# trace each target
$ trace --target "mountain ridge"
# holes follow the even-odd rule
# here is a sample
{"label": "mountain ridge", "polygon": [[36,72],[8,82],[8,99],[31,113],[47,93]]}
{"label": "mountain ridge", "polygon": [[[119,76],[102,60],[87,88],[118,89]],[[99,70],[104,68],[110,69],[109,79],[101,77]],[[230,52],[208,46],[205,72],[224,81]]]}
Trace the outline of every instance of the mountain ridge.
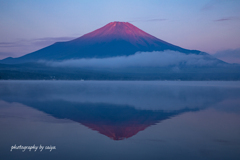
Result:
{"label": "mountain ridge", "polygon": [[153,36],[147,33],[133,25],[127,22],[111,22],[102,27],[73,40],[64,42],[57,42],[52,45],[46,47],[18,58],[7,58],[1,61],[1,63],[16,63],[35,62],[41,60],[59,61],[71,59],[92,58],[104,58],[122,56],[127,56],[135,54],[137,52],[143,52],[160,51],[169,50],[178,51],[187,54],[191,53],[194,54],[206,54],[196,50],[190,50],[179,47],[164,41]]}

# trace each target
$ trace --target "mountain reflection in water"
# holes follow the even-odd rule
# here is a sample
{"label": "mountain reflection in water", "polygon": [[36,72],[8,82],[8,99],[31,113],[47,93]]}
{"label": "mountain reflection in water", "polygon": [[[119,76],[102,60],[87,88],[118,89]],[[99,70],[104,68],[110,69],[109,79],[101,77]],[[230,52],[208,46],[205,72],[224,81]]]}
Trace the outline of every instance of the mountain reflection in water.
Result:
{"label": "mountain reflection in water", "polygon": [[224,85],[220,87],[215,83],[210,84],[202,82],[183,82],[179,83],[173,82],[99,82],[95,81],[83,82],[68,82],[64,82],[22,81],[10,82],[1,82],[0,99],[7,102],[17,102],[33,108],[59,119],[68,119],[86,126],[114,140],[120,140],[129,138],[144,130],[148,127],[155,124],[186,112],[201,110],[224,100],[230,97],[239,97],[239,89],[234,87],[224,87]]}
{"label": "mountain reflection in water", "polygon": [[185,112],[197,110],[195,109],[185,109],[173,111],[169,111],[155,110],[157,111],[149,110],[139,110],[129,106],[109,104],[85,103],[72,103],[61,101],[56,101],[52,102],[48,102],[44,103],[39,102],[30,106],[50,115],[56,118],[63,119],[68,119],[73,121],[78,122],[114,140],[120,140],[131,137],[150,126],[162,121],[178,115]]}

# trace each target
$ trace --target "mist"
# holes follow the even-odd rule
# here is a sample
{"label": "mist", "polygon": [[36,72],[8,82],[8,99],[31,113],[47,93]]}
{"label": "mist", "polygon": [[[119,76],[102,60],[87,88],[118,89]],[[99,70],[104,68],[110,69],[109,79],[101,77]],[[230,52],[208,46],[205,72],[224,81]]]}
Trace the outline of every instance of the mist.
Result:
{"label": "mist", "polygon": [[212,55],[215,57],[229,63],[236,63],[240,64],[240,48],[235,49],[229,50],[220,51]]}
{"label": "mist", "polygon": [[60,61],[42,61],[40,62],[44,63],[49,66],[56,67],[98,67],[107,68],[112,67],[110,68],[127,67],[158,67],[177,66],[181,65],[194,66],[207,66],[218,65],[219,61],[209,55],[204,55],[188,54],[188,55],[180,52],[174,51],[155,51],[153,52],[137,52],[136,54],[128,56],[117,57],[98,59],[99,58],[85,59],[75,59]]}

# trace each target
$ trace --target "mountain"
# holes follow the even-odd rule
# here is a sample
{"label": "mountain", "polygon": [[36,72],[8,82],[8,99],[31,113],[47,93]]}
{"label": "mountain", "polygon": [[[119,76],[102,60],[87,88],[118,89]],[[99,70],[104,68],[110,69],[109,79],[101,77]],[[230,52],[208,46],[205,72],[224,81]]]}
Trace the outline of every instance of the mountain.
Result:
{"label": "mountain", "polygon": [[184,49],[159,39],[145,32],[133,25],[127,22],[112,22],[94,31],[84,35],[76,39],[70,41],[64,42],[58,42],[45,48],[39,50],[28,54],[18,58],[7,58],[1,61],[1,63],[13,63],[34,62],[40,60],[49,60],[54,61],[71,59],[92,58],[102,58],[122,56],[127,56],[132,55],[139,51],[145,52],[170,50],[177,51],[188,54],[191,53],[198,54],[202,53],[200,51]]}
{"label": "mountain", "polygon": [[[7,58],[0,61],[0,79],[20,79],[24,80],[29,79],[33,80],[43,79],[48,80],[52,79],[63,80],[151,80],[240,80],[240,65],[229,64],[217,59],[206,53],[195,50],[188,50],[174,45],[159,39],[147,33],[127,22],[111,22],[105,26],[71,41],[63,42],[59,42],[34,52],[18,58]],[[138,51],[143,53],[136,54]]]}

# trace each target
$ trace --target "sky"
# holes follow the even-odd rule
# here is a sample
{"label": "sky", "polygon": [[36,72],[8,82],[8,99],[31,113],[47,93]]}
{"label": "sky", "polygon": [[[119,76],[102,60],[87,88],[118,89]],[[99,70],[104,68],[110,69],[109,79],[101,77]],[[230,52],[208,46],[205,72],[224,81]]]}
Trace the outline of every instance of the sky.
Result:
{"label": "sky", "polygon": [[45,47],[60,41],[66,41],[74,39],[114,21],[129,22],[148,33],[158,38],[178,46],[188,49],[193,49],[202,51],[210,54],[221,55],[220,57],[233,56],[229,59],[235,59],[236,54],[239,59],[240,43],[240,0],[147,0],[78,0],[20,0],[0,0],[0,59],[8,57],[18,57]]}

